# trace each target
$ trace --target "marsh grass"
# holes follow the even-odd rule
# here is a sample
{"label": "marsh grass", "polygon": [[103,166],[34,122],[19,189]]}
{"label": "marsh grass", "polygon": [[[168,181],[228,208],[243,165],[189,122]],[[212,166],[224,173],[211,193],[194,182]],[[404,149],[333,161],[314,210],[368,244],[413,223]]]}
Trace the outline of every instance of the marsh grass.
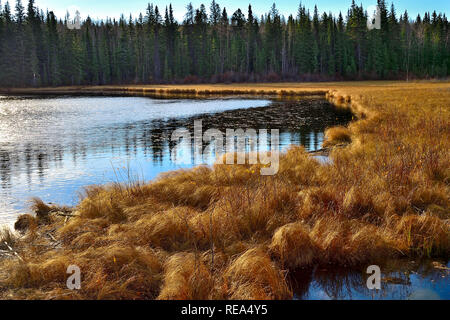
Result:
{"label": "marsh grass", "polygon": [[8,251],[10,247],[14,247],[17,238],[16,237],[11,231],[9,228],[8,228],[5,227],[0,229],[0,250],[7,251]]}
{"label": "marsh grass", "polygon": [[325,140],[324,147],[330,147],[339,144],[347,144],[351,143],[352,139],[351,138],[351,134],[350,130],[345,127],[334,127],[326,130],[325,135]]}
{"label": "marsh grass", "polygon": [[[260,165],[252,165],[200,167],[189,170],[166,173],[151,183],[131,179],[126,183],[87,187],[81,200],[69,217],[57,215],[63,208],[48,205],[36,199],[33,206],[34,215],[21,216],[18,223],[23,235],[14,239],[14,249],[22,259],[8,255],[0,257],[0,297],[27,299],[292,299],[292,291],[287,282],[287,274],[299,268],[318,266],[335,266],[358,267],[369,264],[382,264],[390,258],[426,256],[448,258],[450,251],[449,226],[450,136],[449,83],[423,83],[414,84],[382,83],[304,85],[287,84],[284,89],[277,84],[240,88],[258,95],[265,93],[291,95],[291,91],[308,91],[325,90],[330,101],[343,108],[350,108],[358,119],[345,128],[329,128],[326,142],[332,162],[324,165],[315,160],[301,147],[293,147],[280,157],[280,170],[276,176],[263,177],[259,175]],[[74,293],[65,288],[66,267],[70,264],[80,265],[83,275],[83,289]],[[181,94],[191,93],[192,89],[210,94],[225,87],[196,88],[179,88]],[[339,283],[337,278],[333,284],[327,284],[335,290]]]}

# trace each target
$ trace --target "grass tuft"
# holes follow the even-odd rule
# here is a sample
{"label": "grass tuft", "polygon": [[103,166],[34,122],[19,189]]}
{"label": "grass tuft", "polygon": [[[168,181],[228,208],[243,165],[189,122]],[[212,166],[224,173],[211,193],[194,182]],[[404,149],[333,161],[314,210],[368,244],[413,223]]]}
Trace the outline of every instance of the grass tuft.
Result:
{"label": "grass tuft", "polygon": [[292,294],[281,271],[279,271],[271,260],[268,254],[261,248],[254,248],[247,251],[231,263],[225,274],[226,284],[230,298],[233,300],[249,300],[286,299],[292,296]]}
{"label": "grass tuft", "polygon": [[329,147],[334,146],[340,144],[348,144],[352,142],[351,133],[349,129],[345,127],[334,127],[326,130],[325,134],[325,138],[324,147]]}
{"label": "grass tuft", "polygon": [[277,259],[285,266],[290,269],[293,269],[310,266],[313,262],[316,254],[316,247],[310,237],[308,228],[299,222],[287,224],[276,231],[272,239],[270,250]]}
{"label": "grass tuft", "polygon": [[208,269],[203,263],[198,255],[191,253],[177,253],[168,259],[164,266],[164,280],[160,295],[158,297],[159,300],[204,300],[218,298],[215,296],[214,283],[213,279]]}

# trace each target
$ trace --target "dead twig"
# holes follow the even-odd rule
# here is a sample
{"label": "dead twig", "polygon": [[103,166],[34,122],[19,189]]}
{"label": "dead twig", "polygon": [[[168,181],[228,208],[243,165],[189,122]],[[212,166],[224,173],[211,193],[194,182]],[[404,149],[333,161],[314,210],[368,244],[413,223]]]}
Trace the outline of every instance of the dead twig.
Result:
{"label": "dead twig", "polygon": [[72,217],[79,217],[79,215],[71,214],[60,212],[55,212],[57,213],[53,213],[58,216],[71,218]]}
{"label": "dead twig", "polygon": [[11,253],[12,253],[22,261],[24,261],[24,259],[10,246],[9,245],[5,240],[4,243]]}

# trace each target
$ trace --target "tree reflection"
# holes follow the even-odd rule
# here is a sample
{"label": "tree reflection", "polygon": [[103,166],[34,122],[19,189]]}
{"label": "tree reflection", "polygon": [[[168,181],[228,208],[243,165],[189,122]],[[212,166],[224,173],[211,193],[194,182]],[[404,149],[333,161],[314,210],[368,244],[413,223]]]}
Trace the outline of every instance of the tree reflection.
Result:
{"label": "tree reflection", "polygon": [[[381,299],[388,299],[403,300],[412,297],[414,292],[419,292],[423,291],[431,294],[432,299],[447,292],[439,292],[440,288],[444,290],[448,287],[448,270],[441,270],[434,268],[431,261],[415,261],[398,259],[387,261],[382,267],[382,278],[380,290],[369,290],[367,287],[367,280],[369,275],[365,273],[367,266],[353,269],[342,267],[329,265],[325,267],[317,267],[314,269],[300,269],[289,274],[289,280],[295,295],[295,299],[322,299],[326,298],[335,300],[368,299],[380,300]],[[430,285],[433,288],[425,288]],[[434,287],[432,284],[439,284]]]}

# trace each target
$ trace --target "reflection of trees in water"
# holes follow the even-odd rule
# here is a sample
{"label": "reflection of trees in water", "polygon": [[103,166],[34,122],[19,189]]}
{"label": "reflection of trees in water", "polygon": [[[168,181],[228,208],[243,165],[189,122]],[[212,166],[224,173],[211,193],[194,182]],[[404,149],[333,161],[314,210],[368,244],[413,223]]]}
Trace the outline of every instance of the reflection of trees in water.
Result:
{"label": "reflection of trees in water", "polygon": [[146,159],[151,159],[155,165],[162,164],[166,154],[169,160],[175,143],[169,140],[173,131],[179,128],[186,128],[193,134],[194,120],[203,120],[203,132],[211,128],[215,128],[225,133],[227,128],[234,129],[280,129],[281,135],[286,134],[287,139],[281,141],[281,145],[302,144],[308,148],[311,144],[315,148],[320,147],[320,137],[326,127],[347,123],[351,118],[349,114],[340,112],[335,109],[325,100],[304,100],[296,102],[274,102],[271,106],[264,108],[254,108],[226,111],[222,113],[200,115],[195,117],[161,120],[145,121],[102,128],[93,128],[80,134],[83,138],[68,145],[57,144],[53,145],[50,141],[36,141],[36,144],[30,143],[18,146],[0,146],[0,180],[3,188],[9,188],[13,174],[25,172],[29,184],[34,171],[38,174],[39,178],[43,179],[51,164],[58,164],[64,161],[65,156],[69,156],[75,165],[81,160],[85,162],[89,155],[94,155],[104,153],[110,154],[110,157],[119,156],[136,157],[140,151]]}
{"label": "reflection of trees in water", "polygon": [[10,185],[11,178],[10,161],[11,163],[10,155],[9,153],[4,151],[0,151],[0,177],[3,189]]}
{"label": "reflection of trees in water", "polygon": [[434,268],[430,261],[411,261],[403,259],[399,259],[386,262],[382,268],[382,275],[381,290],[369,290],[367,287],[367,280],[370,275],[366,274],[366,267],[355,269],[344,268],[336,266],[318,267],[315,270],[311,269],[301,269],[289,274],[289,280],[296,298],[301,299],[308,299],[316,293],[323,291],[329,298],[338,300],[347,299],[393,299],[404,300],[411,296],[414,291],[421,288],[413,288],[411,278],[413,275],[417,278],[429,283],[441,281],[443,276],[448,276],[447,271],[438,270]]}
{"label": "reflection of trees in water", "polygon": [[322,290],[326,293],[326,295],[333,299],[352,299],[353,295],[352,290],[354,288],[361,287],[364,280],[360,273],[354,272],[347,270],[339,268],[334,268],[330,267],[327,269],[317,269],[314,275],[314,281],[313,286]]}
{"label": "reflection of trees in water", "polygon": [[290,285],[294,293],[296,299],[305,299],[310,291],[310,286],[313,280],[314,268],[303,268],[297,270],[290,273],[288,279]]}
{"label": "reflection of trees in water", "polygon": [[[399,285],[395,287],[385,282],[381,282],[381,290],[371,290],[367,288],[367,280],[369,276],[365,272],[346,269],[342,267],[342,269],[319,272],[316,273],[314,278],[316,286],[322,289],[330,298],[338,300],[347,299],[383,299],[394,296],[398,299],[404,299],[409,295],[410,287],[406,285]],[[405,276],[399,272],[399,275],[406,284]]]}

